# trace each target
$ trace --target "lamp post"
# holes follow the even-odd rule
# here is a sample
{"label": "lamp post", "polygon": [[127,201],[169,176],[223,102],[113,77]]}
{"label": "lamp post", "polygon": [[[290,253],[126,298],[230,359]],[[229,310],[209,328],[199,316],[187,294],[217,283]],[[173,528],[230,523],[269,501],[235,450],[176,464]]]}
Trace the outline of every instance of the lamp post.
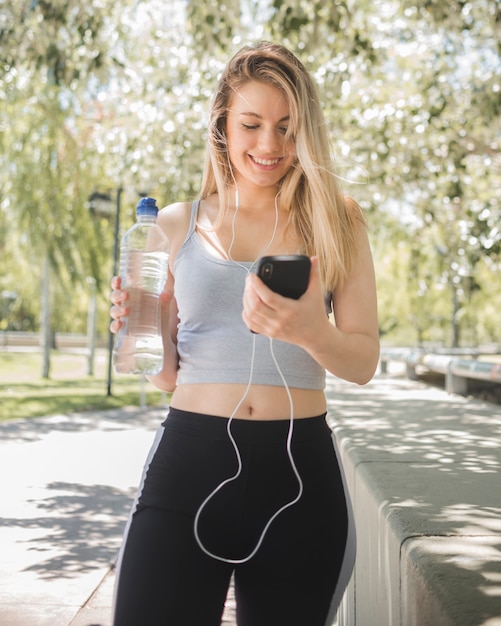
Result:
{"label": "lamp post", "polygon": [[87,323],[87,356],[88,360],[87,373],[90,377],[94,375],[94,357],[95,351],[96,329],[96,281],[94,277],[87,277],[86,281],[89,287],[89,294],[90,292]]}
{"label": "lamp post", "polygon": [[[99,216],[110,219],[113,211],[113,201],[110,193],[105,193],[93,192],[89,198],[89,206],[92,213]],[[122,187],[118,187],[116,190],[114,235],[113,260],[113,276],[116,276],[118,272],[119,246],[119,240],[120,222]],[[107,396],[112,396],[112,359],[114,338],[113,334],[109,329],[108,334],[108,358],[107,381]]]}

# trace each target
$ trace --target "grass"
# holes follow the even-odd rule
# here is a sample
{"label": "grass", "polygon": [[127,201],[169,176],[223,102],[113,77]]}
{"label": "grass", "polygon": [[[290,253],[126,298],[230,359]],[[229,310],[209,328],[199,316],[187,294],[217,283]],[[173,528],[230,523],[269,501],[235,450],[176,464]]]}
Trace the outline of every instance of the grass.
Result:
{"label": "grass", "polygon": [[95,357],[93,377],[87,374],[88,363],[86,355],[75,352],[53,350],[51,354],[50,379],[41,378],[42,358],[40,352],[0,352],[0,422],[12,419],[27,418],[63,413],[109,409],[127,406],[140,406],[142,393],[148,406],[159,406],[166,401],[165,395],[138,376],[129,376],[112,373],[112,395],[107,397],[107,352],[98,350]]}
{"label": "grass", "polygon": [[[106,350],[97,350],[94,363],[94,376],[87,375],[87,357],[82,353],[58,350],[51,351],[51,373],[49,379],[42,379],[41,374],[42,359],[40,351],[32,351],[12,352],[0,351],[0,422],[14,419],[93,410],[100,410],[140,405],[143,392],[147,406],[159,406],[165,403],[168,398],[146,381],[142,382],[139,376],[129,376],[112,373],[112,395],[107,397],[107,372],[108,354]],[[501,362],[501,355],[490,355],[481,358],[488,361]]]}

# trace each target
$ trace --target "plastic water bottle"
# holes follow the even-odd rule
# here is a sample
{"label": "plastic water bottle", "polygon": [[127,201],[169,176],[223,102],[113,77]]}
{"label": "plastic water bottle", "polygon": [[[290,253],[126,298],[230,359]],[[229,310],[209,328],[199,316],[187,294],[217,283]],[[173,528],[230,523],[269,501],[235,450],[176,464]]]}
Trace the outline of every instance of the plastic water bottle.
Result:
{"label": "plastic water bottle", "polygon": [[126,232],[121,241],[120,258],[120,268],[121,286],[129,295],[126,305],[129,309],[128,316],[123,318],[123,325],[116,337],[113,354],[113,362],[116,371],[120,373],[146,374],[151,375],[159,373],[163,366],[163,346],[161,328],[161,309],[160,296],[167,280],[169,243],[164,233],[156,223],[158,208],[154,198],[142,198],[136,208],[136,223]]}

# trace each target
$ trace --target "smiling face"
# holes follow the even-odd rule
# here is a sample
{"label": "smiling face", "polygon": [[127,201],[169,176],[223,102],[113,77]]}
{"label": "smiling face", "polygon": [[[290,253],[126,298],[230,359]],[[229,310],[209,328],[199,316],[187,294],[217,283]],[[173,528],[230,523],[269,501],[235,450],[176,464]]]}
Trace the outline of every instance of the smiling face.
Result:
{"label": "smiling face", "polygon": [[228,150],[234,176],[238,184],[253,187],[275,187],[288,171],[296,159],[294,142],[286,137],[289,121],[289,106],[282,91],[270,84],[256,81],[251,81],[238,88],[232,95],[229,103],[226,126]]}

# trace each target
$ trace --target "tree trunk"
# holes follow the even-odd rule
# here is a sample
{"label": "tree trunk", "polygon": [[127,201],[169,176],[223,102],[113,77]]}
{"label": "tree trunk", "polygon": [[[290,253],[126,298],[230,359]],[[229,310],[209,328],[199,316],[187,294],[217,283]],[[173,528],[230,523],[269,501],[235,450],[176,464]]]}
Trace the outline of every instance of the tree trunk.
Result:
{"label": "tree trunk", "polygon": [[48,253],[45,258],[43,266],[42,279],[41,326],[42,367],[41,374],[42,378],[48,379],[50,375],[50,356],[52,345],[52,337],[50,319],[50,263]]}

